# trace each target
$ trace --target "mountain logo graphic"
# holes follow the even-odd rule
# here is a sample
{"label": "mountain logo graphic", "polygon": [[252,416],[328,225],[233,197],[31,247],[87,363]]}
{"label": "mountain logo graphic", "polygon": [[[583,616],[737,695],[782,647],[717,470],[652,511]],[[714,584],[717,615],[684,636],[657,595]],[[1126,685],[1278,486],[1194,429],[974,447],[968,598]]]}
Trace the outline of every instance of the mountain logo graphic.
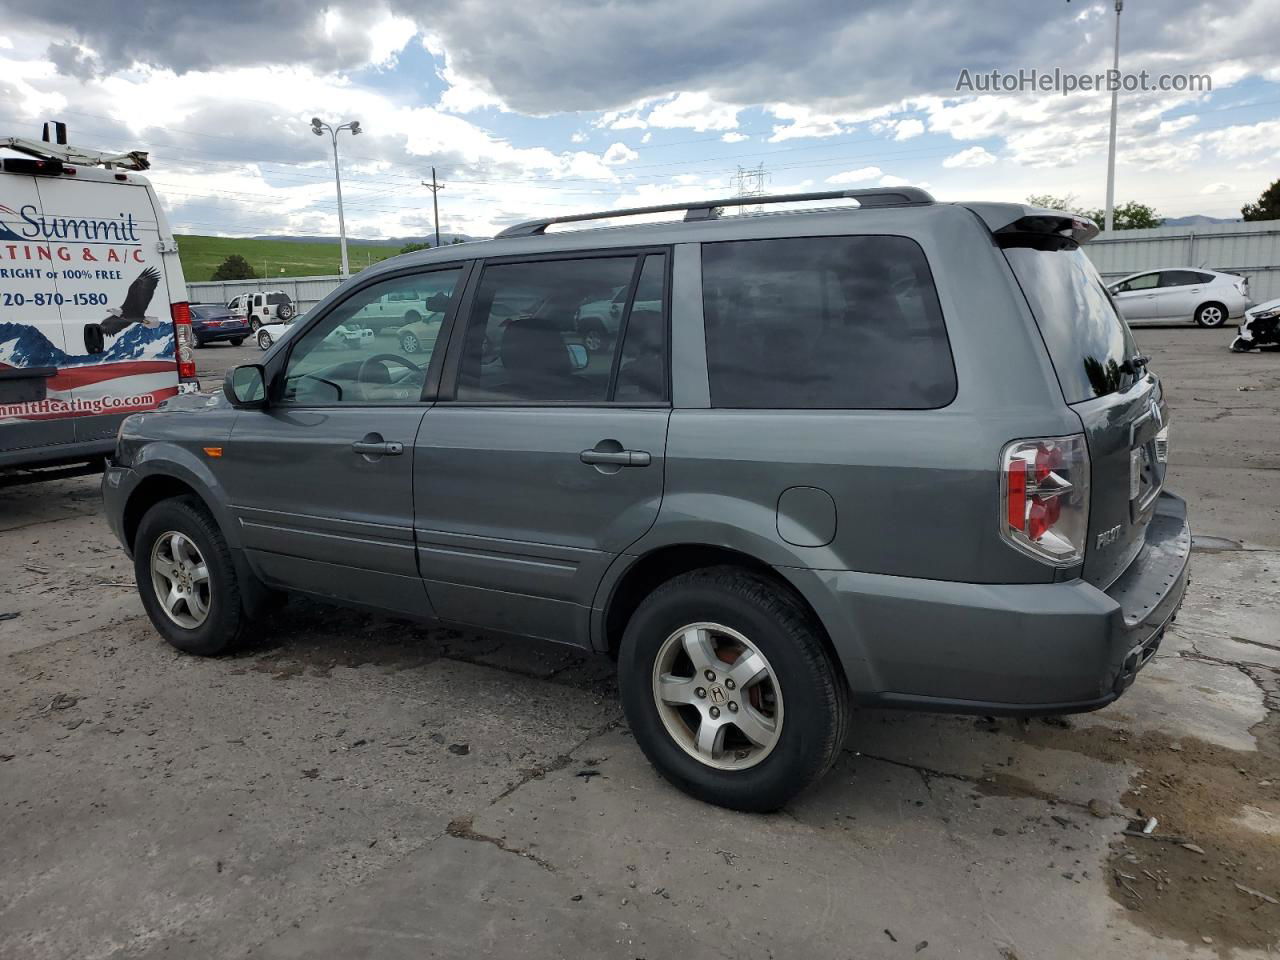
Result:
{"label": "mountain logo graphic", "polygon": [[6,240],[22,242],[26,242],[28,239],[21,236],[12,230],[5,220],[11,217],[17,220],[20,215],[15,211],[4,205],[0,204],[0,240]]}

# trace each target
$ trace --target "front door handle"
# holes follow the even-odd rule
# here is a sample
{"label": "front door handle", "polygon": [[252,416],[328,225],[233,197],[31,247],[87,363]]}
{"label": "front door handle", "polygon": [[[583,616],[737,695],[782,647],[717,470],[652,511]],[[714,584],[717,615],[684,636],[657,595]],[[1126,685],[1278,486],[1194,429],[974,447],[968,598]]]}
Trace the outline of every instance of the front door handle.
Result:
{"label": "front door handle", "polygon": [[587,449],[580,452],[580,459],[584,464],[601,465],[611,465],[621,467],[642,467],[651,465],[651,456],[649,452],[632,450],[611,450]]}
{"label": "front door handle", "polygon": [[404,446],[402,442],[375,440],[367,436],[364,440],[353,442],[351,448],[353,453],[369,457],[374,456],[398,456],[403,454]]}

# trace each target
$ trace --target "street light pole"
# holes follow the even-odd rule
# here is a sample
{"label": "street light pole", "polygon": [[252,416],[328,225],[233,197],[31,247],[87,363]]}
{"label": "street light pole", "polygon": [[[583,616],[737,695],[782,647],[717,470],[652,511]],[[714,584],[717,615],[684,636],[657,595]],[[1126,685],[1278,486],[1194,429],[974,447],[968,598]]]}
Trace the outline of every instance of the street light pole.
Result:
{"label": "street light pole", "polygon": [[1114,192],[1118,99],[1120,77],[1119,70],[1120,16],[1123,6],[1123,0],[1115,0],[1115,10],[1116,14],[1113,71],[1113,84],[1110,114],[1110,134],[1109,139],[1104,231],[1111,232],[1114,226]]}
{"label": "street light pole", "polygon": [[314,117],[311,122],[312,132],[318,136],[327,131],[331,137],[334,157],[335,177],[340,234],[341,264],[341,274],[344,278],[350,275],[341,185],[338,146],[338,133],[348,129],[354,136],[362,132],[359,121],[349,121],[335,127]]}

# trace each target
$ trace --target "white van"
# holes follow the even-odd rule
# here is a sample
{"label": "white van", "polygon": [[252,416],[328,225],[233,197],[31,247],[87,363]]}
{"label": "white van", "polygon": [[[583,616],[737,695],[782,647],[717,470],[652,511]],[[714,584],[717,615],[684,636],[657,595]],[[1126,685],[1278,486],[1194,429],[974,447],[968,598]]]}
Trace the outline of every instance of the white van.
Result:
{"label": "white van", "polygon": [[152,409],[169,396],[198,389],[186,289],[176,244],[151,184],[136,172],[149,167],[145,153],[109,155],[66,145],[64,127],[57,125],[57,143],[31,140],[0,137],[0,468],[99,462],[113,447],[118,425],[127,414]]}

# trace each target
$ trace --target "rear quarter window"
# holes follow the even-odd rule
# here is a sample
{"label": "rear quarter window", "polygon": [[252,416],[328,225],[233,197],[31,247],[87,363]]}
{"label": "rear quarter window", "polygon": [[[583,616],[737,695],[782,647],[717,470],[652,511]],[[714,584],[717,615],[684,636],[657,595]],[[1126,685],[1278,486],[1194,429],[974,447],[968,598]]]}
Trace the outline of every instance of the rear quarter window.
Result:
{"label": "rear quarter window", "polygon": [[792,409],[930,409],[948,405],[956,395],[956,375],[937,294],[924,253],[915,241],[894,235],[773,239],[702,244],[702,259],[706,342],[711,401],[714,407]]}
{"label": "rear quarter window", "polygon": [[1077,246],[1070,249],[1040,249],[1029,247],[1011,247],[1004,251],[1035,318],[1068,404],[1127,390],[1134,384],[1134,375],[1120,366],[1137,353],[1129,328],[1117,312],[1093,264]]}

